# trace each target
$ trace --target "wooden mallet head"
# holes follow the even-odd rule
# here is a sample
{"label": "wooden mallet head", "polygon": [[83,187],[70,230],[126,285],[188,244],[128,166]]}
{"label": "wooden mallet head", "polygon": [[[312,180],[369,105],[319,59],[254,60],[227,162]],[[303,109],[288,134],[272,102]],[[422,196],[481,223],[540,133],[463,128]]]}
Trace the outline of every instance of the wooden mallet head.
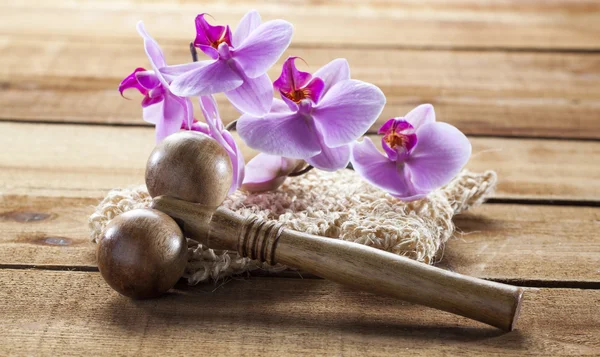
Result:
{"label": "wooden mallet head", "polygon": [[[183,274],[187,260],[187,243],[180,228],[172,218],[160,211],[149,209],[137,209],[125,213],[111,220],[104,231],[97,250],[97,259],[100,272],[109,285],[121,294],[135,298],[149,298],[158,296],[172,288]],[[226,152],[215,140],[201,133],[188,131],[174,134],[168,137],[156,146],[149,158],[146,170],[146,185],[152,197],[163,195],[184,199],[214,209],[221,204],[227,195],[232,181],[232,165]]]}

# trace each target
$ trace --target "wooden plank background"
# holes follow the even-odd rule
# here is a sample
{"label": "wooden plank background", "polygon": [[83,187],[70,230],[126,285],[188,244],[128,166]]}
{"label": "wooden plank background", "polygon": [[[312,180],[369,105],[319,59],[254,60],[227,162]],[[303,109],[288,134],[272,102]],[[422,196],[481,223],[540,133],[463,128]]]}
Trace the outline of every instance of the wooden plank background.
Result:
{"label": "wooden plank background", "polygon": [[[179,353],[205,355],[464,355],[594,355],[600,352],[600,243],[598,231],[600,216],[600,0],[496,0],[484,2],[474,0],[266,1],[115,0],[97,1],[71,0],[6,0],[0,3],[0,276],[0,355],[133,355]],[[87,218],[96,203],[111,188],[142,184],[145,161],[154,144],[153,130],[140,119],[139,95],[128,93],[134,100],[122,100],[115,87],[134,67],[149,66],[134,26],[140,18],[161,44],[170,63],[189,62],[187,45],[194,35],[193,18],[199,12],[208,12],[220,22],[235,25],[246,10],[257,8],[264,19],[285,18],[295,24],[294,42],[286,54],[303,56],[310,72],[338,56],[349,59],[353,78],[372,82],[383,89],[389,101],[378,124],[423,102],[434,103],[439,121],[448,121],[470,135],[475,153],[467,167],[477,171],[495,169],[499,177],[498,189],[492,202],[456,218],[458,235],[446,245],[440,266],[460,273],[529,287],[517,331],[506,334],[460,317],[347,289],[323,280],[253,276],[193,287],[182,286],[163,299],[138,302],[125,299],[108,288],[97,272],[94,247],[88,240]],[[237,113],[220,95],[219,104],[226,123],[236,119]],[[269,73],[272,79],[279,75],[276,67]],[[255,153],[244,148],[247,159]]]}

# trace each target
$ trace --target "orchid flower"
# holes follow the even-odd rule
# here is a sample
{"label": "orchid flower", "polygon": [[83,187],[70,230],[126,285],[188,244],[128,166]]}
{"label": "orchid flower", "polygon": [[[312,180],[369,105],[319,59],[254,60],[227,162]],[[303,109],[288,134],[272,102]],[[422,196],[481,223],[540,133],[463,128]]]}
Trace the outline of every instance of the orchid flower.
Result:
{"label": "orchid flower", "polygon": [[138,33],[143,37],[145,50],[150,62],[152,70],[147,70],[143,68],[137,68],[121,82],[118,88],[122,96],[125,89],[136,88],[144,97],[142,103],[144,120],[156,125],[156,141],[159,142],[167,136],[176,132],[181,129],[184,119],[189,127],[193,119],[193,108],[191,102],[188,98],[182,98],[172,93],[168,81],[170,80],[169,76],[160,73],[167,65],[162,51],[156,42],[146,31],[141,20],[137,25]]}
{"label": "orchid flower", "polygon": [[384,156],[367,136],[362,142],[356,142],[352,147],[351,161],[355,171],[371,184],[388,192],[393,196],[406,201],[411,201],[425,197],[431,191],[447,184],[462,168],[468,160],[471,154],[471,146],[466,136],[455,127],[446,123],[437,122],[433,106],[429,104],[417,106],[404,117],[389,119],[379,130],[379,134],[383,134],[382,144],[385,154]]}
{"label": "orchid flower", "polygon": [[221,120],[216,102],[213,96],[201,96],[199,99],[201,109],[206,121],[206,124],[194,121],[191,126],[183,124],[182,129],[197,131],[208,135],[214,139],[225,149],[231,160],[233,171],[233,179],[229,194],[240,188],[244,179],[245,169],[245,163],[243,155],[230,132],[224,128],[222,120]]}
{"label": "orchid flower", "polygon": [[273,89],[266,71],[275,63],[290,44],[294,27],[288,22],[281,20],[268,21],[262,24],[260,16],[257,11],[251,11],[244,16],[233,34],[228,26],[213,26],[206,21],[204,13],[196,17],[196,28],[197,34],[193,44],[213,59],[164,68],[163,73],[177,76],[171,84],[172,92],[180,96],[203,96],[223,92],[234,106],[241,112],[259,116],[268,113],[271,107],[273,96]]}
{"label": "orchid flower", "polygon": [[250,192],[261,192],[274,190],[281,186],[286,179],[288,175],[302,167],[305,163],[301,160],[285,158],[268,154],[260,153],[248,162],[246,166],[246,174],[241,188]]}
{"label": "orchid flower", "polygon": [[271,112],[263,116],[258,116],[247,113],[240,117],[237,124],[237,130],[240,136],[248,146],[268,154],[297,159],[304,159],[311,165],[322,170],[333,171],[346,167],[350,158],[350,144],[365,133],[377,119],[381,112],[385,103],[385,96],[378,87],[358,80],[351,80],[348,64],[345,59],[334,60],[317,71],[314,76],[297,70],[294,63],[296,57],[290,57],[285,61],[281,75],[273,85],[279,90],[283,100],[274,99]]}

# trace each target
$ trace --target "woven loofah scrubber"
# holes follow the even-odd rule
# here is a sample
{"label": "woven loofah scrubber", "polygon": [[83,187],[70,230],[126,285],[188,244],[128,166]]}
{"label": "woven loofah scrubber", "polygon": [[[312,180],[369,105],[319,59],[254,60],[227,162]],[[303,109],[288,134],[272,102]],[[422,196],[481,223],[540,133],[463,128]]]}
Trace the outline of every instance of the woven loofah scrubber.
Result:
{"label": "woven loofah scrubber", "polygon": [[[464,171],[445,187],[433,192],[425,199],[413,202],[403,202],[366,183],[353,171],[343,170],[332,173],[315,170],[309,174],[295,178],[289,178],[277,191],[251,194],[239,190],[226,199],[222,205],[244,216],[255,215],[267,219],[275,220],[290,228],[316,235],[360,243],[430,264],[434,263],[436,256],[443,245],[454,233],[453,216],[483,202],[494,190],[497,178],[493,170],[480,174]],[[282,266],[271,266],[240,257],[236,252],[214,250],[188,239],[189,257],[184,276],[190,285],[260,268],[272,271],[287,269]],[[98,242],[107,223],[114,217],[128,210],[149,207],[151,199],[145,187],[141,186],[133,189],[117,189],[109,192],[89,219],[92,241]]]}

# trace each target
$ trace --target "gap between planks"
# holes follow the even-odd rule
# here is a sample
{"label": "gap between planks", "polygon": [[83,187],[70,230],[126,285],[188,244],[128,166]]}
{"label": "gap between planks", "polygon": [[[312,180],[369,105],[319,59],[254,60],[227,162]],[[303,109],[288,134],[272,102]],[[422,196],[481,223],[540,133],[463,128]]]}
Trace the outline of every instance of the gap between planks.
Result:
{"label": "gap between planks", "polygon": [[[600,290],[600,282],[574,281],[546,280],[516,279],[504,279],[484,278],[485,280],[522,287],[533,288],[542,288],[551,289],[555,288],[562,289],[583,289]],[[322,280],[323,278],[306,272],[288,269],[280,272],[268,272],[257,270],[224,278],[221,280],[226,281],[230,279],[235,280],[244,279],[251,280],[255,278],[299,279],[315,279]],[[13,270],[28,270],[82,272],[99,272],[98,267],[94,266],[45,265],[4,264],[0,264],[0,270],[4,269]],[[179,284],[186,284],[183,278]],[[200,287],[210,283],[200,283]]]}

